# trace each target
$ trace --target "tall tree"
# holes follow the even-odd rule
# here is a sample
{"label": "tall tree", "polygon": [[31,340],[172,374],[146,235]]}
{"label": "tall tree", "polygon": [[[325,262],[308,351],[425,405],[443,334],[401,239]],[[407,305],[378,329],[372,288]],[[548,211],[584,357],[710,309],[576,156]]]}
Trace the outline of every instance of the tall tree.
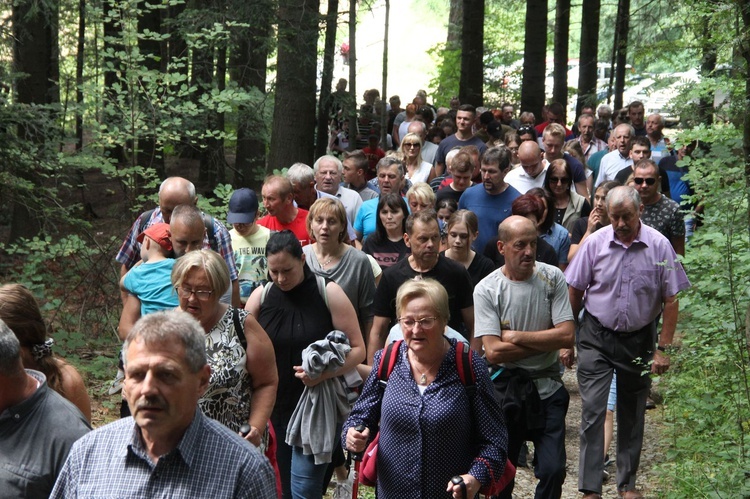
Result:
{"label": "tall tree", "polygon": [[[12,9],[13,41],[13,61],[15,69],[21,76],[15,88],[16,98],[19,103],[41,105],[59,103],[59,55],[58,38],[59,2],[55,0],[44,2],[35,2],[31,0],[21,0],[13,3]],[[13,206],[9,240],[16,241],[21,238],[30,238],[38,234],[41,229],[39,215],[32,211],[32,203],[16,199]],[[19,132],[22,136],[37,142],[54,141],[55,137],[37,136],[34,131],[21,125]],[[16,173],[24,180],[36,185],[40,184],[41,180],[34,171],[20,171]]]}
{"label": "tall tree", "polygon": [[357,107],[356,78],[356,69],[357,65],[356,52],[356,24],[357,0],[349,0],[350,7],[349,10],[349,47],[347,56],[349,69],[349,91],[354,109],[350,114],[348,118],[349,128],[349,151],[356,150],[357,120],[357,115],[356,111]]}
{"label": "tall tree", "polygon": [[618,5],[615,35],[616,42],[615,46],[616,54],[615,82],[614,93],[614,105],[615,109],[621,109],[623,105],[623,97],[628,46],[628,40],[630,20],[630,0],[618,0]]}
{"label": "tall tree", "polygon": [[538,122],[541,122],[542,111],[545,101],[546,51],[547,41],[547,0],[527,0],[526,6],[524,54],[524,64],[522,76],[521,105],[521,110],[533,112]]}
{"label": "tall tree", "polygon": [[[161,19],[162,9],[144,2],[138,16],[138,30],[141,35],[138,42],[139,50],[144,57],[143,64],[147,70],[156,72],[164,70],[163,62],[167,61],[163,51],[164,47],[161,40]],[[156,137],[151,134],[144,134],[137,142],[137,149],[138,165],[145,167],[153,167],[161,178],[166,178],[163,153],[157,145]],[[149,81],[145,80],[141,83],[147,88]],[[148,109],[147,105],[143,108]]]}
{"label": "tall tree", "polygon": [[556,7],[556,19],[554,33],[554,44],[553,101],[566,105],[568,98],[568,69],[569,47],[570,7],[570,0],[558,0]]}
{"label": "tall tree", "polygon": [[[456,90],[454,85],[460,82],[460,75],[454,75],[460,61],[461,47],[461,35],[463,23],[464,11],[463,13],[464,0],[450,0],[449,13],[449,18],[446,43],[442,56],[442,70],[437,83],[436,93],[438,98],[446,102],[455,94]],[[445,77],[449,70],[452,77]]]}
{"label": "tall tree", "polygon": [[[254,89],[261,94],[266,94],[267,60],[272,45],[271,34],[275,12],[273,0],[254,0],[238,7],[237,11],[246,13],[242,20],[249,26],[233,29],[233,49],[230,56],[230,77],[239,87],[248,91]],[[238,110],[237,140],[234,183],[235,187],[252,185],[256,179],[265,169],[267,135],[264,105],[253,106],[241,105]]]}
{"label": "tall tree", "polygon": [[584,104],[595,105],[597,100],[597,82],[598,76],[597,72],[599,37],[599,32],[601,0],[583,0],[581,22],[581,38],[579,58],[578,100],[576,106],[576,116],[580,116]]}
{"label": "tall tree", "polygon": [[[700,72],[702,78],[708,78],[713,75],[717,62],[717,49],[712,36],[711,16],[703,15],[700,21],[703,38],[702,43],[702,48]],[[699,101],[698,111],[699,117],[699,121],[707,126],[712,125],[713,121],[715,90],[711,90],[708,94],[702,92]]]}
{"label": "tall tree", "polygon": [[461,72],[459,88],[459,98],[462,103],[467,103],[477,107],[483,105],[483,79],[484,67],[483,63],[484,43],[484,0],[464,0],[463,9],[463,17],[461,43],[462,50],[461,55]]}
{"label": "tall tree", "polygon": [[277,74],[274,113],[272,131],[269,168],[286,168],[297,162],[312,164],[314,153],[314,134],[316,118],[316,79],[319,0],[279,0],[278,15],[278,39]]}
{"label": "tall tree", "polygon": [[338,15],[338,8],[339,4],[338,0],[328,0],[328,9],[325,20],[326,27],[325,36],[323,68],[321,78],[321,86],[319,100],[317,130],[315,157],[320,157],[326,153],[328,142],[329,106],[329,98],[331,94],[331,88],[333,77],[333,73]]}

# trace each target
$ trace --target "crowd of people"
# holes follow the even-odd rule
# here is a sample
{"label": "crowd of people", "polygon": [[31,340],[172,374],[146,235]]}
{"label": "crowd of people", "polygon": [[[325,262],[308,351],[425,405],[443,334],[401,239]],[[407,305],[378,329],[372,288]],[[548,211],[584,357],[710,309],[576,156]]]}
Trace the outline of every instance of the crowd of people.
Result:
{"label": "crowd of people", "polygon": [[[37,301],[23,285],[0,286],[0,440],[28,450],[28,455],[0,453],[0,486],[29,497],[89,497],[111,492],[125,496],[322,498],[335,476],[334,498],[352,497],[350,456],[364,452],[377,434],[377,497],[473,497],[490,489],[515,466],[526,466],[526,441],[533,442],[536,498],[560,498],[566,475],[565,419],[570,399],[561,374],[575,365],[582,405],[578,488],[585,499],[601,497],[616,413],[616,482],[621,498],[641,498],[636,485],[650,383],[645,371],[666,372],[678,317],[678,293],[690,285],[679,259],[696,224],[698,208],[687,203],[691,192],[681,159],[693,152],[695,144],[670,144],[662,134],[664,123],[659,115],[644,117],[642,103],[634,102],[613,122],[608,106],[584,109],[571,131],[565,126],[564,107],[552,103],[540,119],[507,103],[493,111],[451,101],[451,108],[433,108],[422,91],[401,111],[398,96],[389,100],[387,133],[378,127],[379,96],[368,90],[355,133],[349,133],[345,106],[333,101],[331,152],[309,165],[291,164],[284,175],[267,176],[259,193],[244,187],[232,193],[225,222],[200,211],[193,182],[177,176],[165,179],[158,190],[158,206],[136,218],[115,259],[121,266],[122,313],[118,329],[123,344],[117,388],[123,389],[122,419],[90,432],[90,403],[80,373],[54,354]],[[511,498],[515,485],[512,479],[496,497]]]}

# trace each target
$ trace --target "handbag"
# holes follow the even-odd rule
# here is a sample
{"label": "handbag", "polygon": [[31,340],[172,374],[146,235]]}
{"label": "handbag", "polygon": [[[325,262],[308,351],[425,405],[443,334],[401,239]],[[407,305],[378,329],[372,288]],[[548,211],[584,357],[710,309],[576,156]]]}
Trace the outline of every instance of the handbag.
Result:
{"label": "handbag", "polygon": [[365,452],[363,455],[361,463],[358,477],[361,484],[369,486],[375,486],[377,481],[377,471],[376,467],[379,436],[379,431],[373,440],[369,443]]}

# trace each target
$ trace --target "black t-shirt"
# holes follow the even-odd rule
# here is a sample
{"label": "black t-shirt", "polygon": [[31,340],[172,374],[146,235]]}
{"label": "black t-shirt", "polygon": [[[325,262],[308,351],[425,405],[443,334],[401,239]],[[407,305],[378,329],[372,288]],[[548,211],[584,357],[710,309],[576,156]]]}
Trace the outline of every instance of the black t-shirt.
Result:
{"label": "black t-shirt", "polygon": [[448,325],[458,331],[462,331],[463,320],[460,310],[473,306],[473,288],[469,274],[463,266],[445,257],[440,254],[437,264],[430,271],[420,274],[412,269],[407,258],[384,270],[380,283],[377,288],[373,306],[374,315],[390,318],[392,326],[396,319],[396,306],[395,301],[398,288],[406,281],[421,275],[422,278],[433,278],[442,284],[448,293],[450,317]]}
{"label": "black t-shirt", "polygon": [[[537,246],[536,261],[548,264],[557,267],[559,264],[558,255],[554,248],[539,236],[537,239]],[[505,264],[504,256],[500,254],[497,247],[498,237],[496,236],[487,243],[482,254],[494,262],[496,270]]]}
{"label": "black t-shirt", "polygon": [[436,194],[436,201],[435,206],[443,199],[454,199],[458,203],[460,198],[464,191],[456,191],[452,188],[449,185],[438,190]]}
{"label": "black t-shirt", "polygon": [[372,234],[365,239],[362,250],[363,252],[372,256],[383,270],[394,265],[405,258],[410,254],[410,250],[406,245],[403,239],[395,242],[388,239],[382,242],[378,240],[375,234]]}

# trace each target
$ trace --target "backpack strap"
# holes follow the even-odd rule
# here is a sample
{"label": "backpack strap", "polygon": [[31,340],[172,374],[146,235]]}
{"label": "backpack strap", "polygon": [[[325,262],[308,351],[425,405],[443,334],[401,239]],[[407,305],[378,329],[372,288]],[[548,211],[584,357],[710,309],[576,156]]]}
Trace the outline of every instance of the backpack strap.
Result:
{"label": "backpack strap", "polygon": [[148,223],[155,209],[151,209],[141,214],[140,219],[139,230],[137,236],[145,230]]}
{"label": "backpack strap", "polygon": [[245,351],[247,348],[247,340],[244,331],[244,326],[241,320],[239,315],[239,311],[236,307],[232,307],[232,313],[235,332],[237,336],[240,343]]}
{"label": "backpack strap", "polygon": [[387,345],[383,352],[378,367],[377,376],[379,383],[379,385],[383,390],[387,384],[388,379],[394,368],[397,359],[400,346],[403,340],[399,339]]}
{"label": "backpack strap", "polygon": [[214,227],[214,219],[212,216],[202,213],[203,220],[210,247],[214,251],[220,253]]}
{"label": "backpack strap", "polygon": [[268,293],[273,285],[273,281],[268,281],[264,286],[261,293],[260,300],[260,305],[262,306]]}
{"label": "backpack strap", "polygon": [[[328,300],[327,291],[326,287],[327,283],[326,279],[315,274],[317,287],[319,293],[324,300],[327,309],[330,311],[330,306]],[[261,306],[264,302],[267,294],[270,290],[273,285],[273,281],[269,281],[269,282],[265,284],[261,293],[260,302]]]}
{"label": "backpack strap", "polygon": [[458,341],[456,344],[456,361],[458,373],[461,382],[465,387],[470,398],[473,398],[476,388],[476,383],[475,376],[473,371],[471,351],[463,341]]}

